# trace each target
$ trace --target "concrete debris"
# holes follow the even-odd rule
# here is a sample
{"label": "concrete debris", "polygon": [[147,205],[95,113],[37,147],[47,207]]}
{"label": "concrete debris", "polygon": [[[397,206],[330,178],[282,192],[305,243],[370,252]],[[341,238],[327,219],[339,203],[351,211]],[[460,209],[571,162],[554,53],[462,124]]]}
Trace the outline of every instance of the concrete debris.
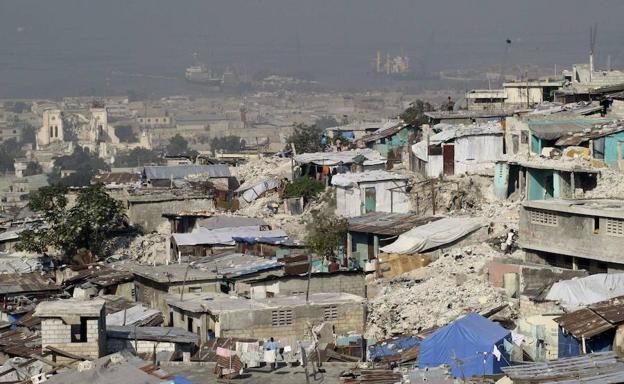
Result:
{"label": "concrete debris", "polygon": [[256,159],[251,159],[246,163],[231,169],[232,174],[236,176],[240,184],[242,184],[251,180],[261,179],[266,177],[273,176],[280,178],[286,178],[291,179],[292,173],[292,168],[291,159],[271,156],[272,157],[263,157]]}
{"label": "concrete debris", "polygon": [[433,327],[442,326],[452,321],[462,314],[472,311],[481,311],[507,302],[504,291],[491,286],[483,272],[485,264],[500,254],[487,245],[477,245],[469,247],[451,249],[445,252],[436,260],[427,266],[404,274],[389,281],[379,281],[374,283],[379,293],[369,304],[369,313],[366,337],[381,339],[397,334],[409,334]]}
{"label": "concrete debris", "polygon": [[117,258],[132,259],[144,264],[161,264],[166,262],[168,258],[168,249],[167,251],[168,240],[171,235],[169,221],[164,221],[158,227],[156,232],[141,235],[134,237],[118,237],[114,239],[115,245],[112,247],[115,249],[114,254]]}
{"label": "concrete debris", "polygon": [[597,185],[594,189],[585,192],[583,197],[588,198],[617,198],[621,199],[624,198],[624,174],[615,169],[609,168],[604,168],[600,170],[600,176],[597,181]]}

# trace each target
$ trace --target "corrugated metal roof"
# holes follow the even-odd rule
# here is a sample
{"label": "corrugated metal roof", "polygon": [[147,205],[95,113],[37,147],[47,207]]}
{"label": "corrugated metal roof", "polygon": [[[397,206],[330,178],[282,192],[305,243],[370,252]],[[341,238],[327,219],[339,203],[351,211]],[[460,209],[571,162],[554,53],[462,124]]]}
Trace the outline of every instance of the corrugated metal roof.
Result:
{"label": "corrugated metal roof", "polygon": [[555,142],[555,146],[565,146],[578,145],[583,142],[598,138],[607,136],[618,133],[624,131],[624,125],[615,124],[611,126],[604,125],[606,126],[595,127],[589,132],[583,132],[571,134],[566,135],[561,137]]}
{"label": "corrugated metal roof", "polygon": [[109,338],[133,340],[143,340],[178,343],[198,343],[198,335],[180,328],[168,327],[145,327],[123,326],[107,326],[106,333]]}
{"label": "corrugated metal roof", "polygon": [[598,352],[576,357],[562,358],[555,360],[502,367],[502,371],[515,383],[589,383],[616,383],[624,381],[624,362],[618,360],[614,352]]}
{"label": "corrugated metal roof", "polygon": [[349,225],[348,231],[352,232],[369,233],[390,236],[397,236],[410,230],[415,227],[426,224],[441,219],[441,217],[426,216],[424,217],[413,214],[376,212],[374,212],[361,216],[348,219]]}
{"label": "corrugated metal roof", "polygon": [[230,177],[231,175],[228,166],[221,164],[215,164],[213,165],[188,165],[166,166],[145,166],[143,172],[147,180],[159,180],[182,179],[192,175],[198,175],[207,176],[211,178],[217,178]]}
{"label": "corrugated metal roof", "polygon": [[372,171],[368,171],[356,173],[348,172],[350,173],[339,174],[333,175],[331,183],[335,186],[348,187],[355,186],[360,183],[383,181],[399,180],[404,181],[408,180],[407,176],[402,175],[381,170],[374,170]]}
{"label": "corrugated metal roof", "polygon": [[259,226],[249,226],[247,227],[222,228],[210,230],[201,227],[190,233],[185,233],[173,234],[172,237],[178,246],[211,245],[235,245],[234,237],[249,238],[270,238],[289,237],[283,230],[261,230]]}
{"label": "corrugated metal roof", "polygon": [[364,165],[367,165],[367,162],[376,162],[383,161],[384,159],[379,152],[371,149],[360,149],[356,150],[336,152],[326,152],[306,153],[295,156],[294,159],[296,163],[301,164],[313,163],[319,165],[336,165],[340,163],[346,164],[350,164],[354,163],[354,158],[361,156],[365,157]]}
{"label": "corrugated metal roof", "polygon": [[594,304],[590,306],[592,310],[609,322],[613,324],[617,324],[624,323],[624,297],[618,297],[608,301]]}
{"label": "corrugated metal roof", "polygon": [[224,228],[240,227],[253,226],[267,226],[266,221],[261,218],[255,218],[243,216],[223,215],[214,216],[197,220],[197,226],[210,230]]}
{"label": "corrugated metal roof", "polygon": [[542,118],[536,119],[530,119],[528,122],[529,129],[533,135],[541,139],[548,140],[554,140],[566,135],[573,133],[581,133],[586,131],[590,132],[592,128],[598,124],[610,122],[609,119],[596,118],[586,117],[588,118],[577,117],[570,119],[546,119]]}
{"label": "corrugated metal roof", "polygon": [[389,127],[381,128],[373,133],[362,138],[363,142],[368,142],[375,141],[382,138],[386,138],[399,132],[405,128],[411,127],[401,122],[397,124]]}
{"label": "corrugated metal roof", "polygon": [[585,308],[561,316],[554,319],[561,327],[577,338],[580,339],[584,337],[587,338],[600,334],[615,327],[593,311],[591,309]]}
{"label": "corrugated metal roof", "polygon": [[54,283],[50,276],[44,275],[43,276],[39,273],[33,272],[35,273],[24,273],[0,274],[0,294],[20,294],[42,292],[50,292],[60,290],[60,287]]}
{"label": "corrugated metal roof", "polygon": [[141,178],[140,173],[120,172],[108,172],[104,173],[100,173],[93,176],[92,181],[93,183],[114,184],[120,184],[135,183],[139,182]]}

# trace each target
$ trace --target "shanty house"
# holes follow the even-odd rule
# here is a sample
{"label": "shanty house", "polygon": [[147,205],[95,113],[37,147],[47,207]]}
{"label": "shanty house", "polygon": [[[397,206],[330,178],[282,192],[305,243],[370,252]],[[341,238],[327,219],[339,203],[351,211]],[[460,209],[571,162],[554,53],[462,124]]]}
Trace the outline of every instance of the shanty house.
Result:
{"label": "shanty house", "polygon": [[491,122],[483,125],[463,126],[464,125],[454,126],[438,125],[433,128],[442,131],[413,145],[412,150],[416,159],[412,165],[412,170],[430,178],[436,178],[442,175],[457,175],[484,169],[493,168],[494,162],[503,152],[503,137],[500,123]]}
{"label": "shanty house", "polygon": [[311,177],[320,180],[326,180],[334,171],[339,174],[351,171],[358,171],[380,169],[384,169],[386,164],[386,159],[382,157],[380,153],[374,150],[368,149],[353,150],[336,152],[320,152],[299,154],[294,157],[294,161],[299,167],[299,175]]}
{"label": "shanty house", "polygon": [[332,185],[336,187],[336,215],[347,217],[359,216],[366,213],[375,212],[405,213],[409,211],[408,177],[401,175],[380,170],[355,173],[336,174],[332,179]]}
{"label": "shanty house", "polygon": [[361,334],[364,330],[366,314],[365,299],[359,296],[343,293],[316,293],[310,295],[308,303],[303,295],[262,299],[248,299],[220,294],[196,294],[187,296],[184,300],[174,297],[168,300],[172,313],[174,326],[192,330],[201,335],[201,342],[205,341],[209,334],[218,337],[265,339],[275,337],[284,345],[295,345],[304,335],[308,326],[317,324],[322,321],[332,325],[336,335],[345,335],[352,332]]}
{"label": "shanty house", "polygon": [[445,364],[450,366],[454,377],[464,379],[472,377],[479,377],[501,373],[501,368],[509,365],[510,358],[504,347],[504,341],[511,343],[511,333],[499,325],[476,313],[471,313],[437,330],[420,343],[419,368],[433,368]]}
{"label": "shanty house", "polygon": [[71,299],[67,300],[46,301],[39,303],[34,314],[41,319],[42,351],[48,347],[55,348],[64,352],[79,356],[96,359],[106,354],[106,337],[105,304],[104,300],[84,300]]}
{"label": "shanty house", "polygon": [[620,271],[624,270],[624,259],[621,251],[624,246],[624,203],[620,200],[557,200],[525,201],[520,208],[519,231],[519,244],[526,253],[529,261],[545,263],[571,269],[585,269],[593,273]]}
{"label": "shanty house", "polygon": [[381,128],[373,133],[363,137],[362,140],[367,148],[373,149],[379,152],[383,157],[387,158],[389,163],[401,163],[403,155],[403,149],[409,145],[415,143],[417,139],[419,131],[417,127],[411,125],[407,125],[403,123],[399,123],[392,126]]}
{"label": "shanty house", "polygon": [[398,213],[372,212],[361,216],[352,217],[348,219],[348,227],[345,259],[342,264],[349,267],[358,266],[363,268],[367,262],[376,259],[380,252],[380,248],[393,242],[400,235],[414,228],[440,219],[439,217],[424,217],[409,213]]}
{"label": "shanty house", "polygon": [[385,128],[399,124],[400,122],[396,120],[391,121],[368,121],[354,122],[333,127],[326,128],[325,131],[328,137],[333,139],[342,138],[352,141],[356,141],[368,135]]}

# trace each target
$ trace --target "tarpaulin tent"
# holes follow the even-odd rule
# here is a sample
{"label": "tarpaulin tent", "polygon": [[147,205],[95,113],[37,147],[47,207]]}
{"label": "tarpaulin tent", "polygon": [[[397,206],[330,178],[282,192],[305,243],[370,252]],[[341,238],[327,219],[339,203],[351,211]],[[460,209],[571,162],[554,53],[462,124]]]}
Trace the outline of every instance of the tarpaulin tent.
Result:
{"label": "tarpaulin tent", "polygon": [[462,238],[484,226],[485,225],[481,219],[471,218],[443,218],[443,219],[414,228],[400,235],[396,241],[379,249],[383,252],[387,253],[406,254],[413,254],[428,251],[451,243]]}
{"label": "tarpaulin tent", "polygon": [[463,378],[501,373],[501,367],[509,365],[509,356],[504,347],[504,340],[511,344],[511,333],[497,324],[476,313],[472,313],[438,330],[425,339],[420,345],[419,368],[437,367],[444,364],[450,365],[453,376]]}
{"label": "tarpaulin tent", "polygon": [[590,276],[557,282],[551,288],[546,297],[546,300],[559,302],[566,310],[572,311],[585,306],[616,297],[624,295],[624,273],[605,274],[595,274]]}

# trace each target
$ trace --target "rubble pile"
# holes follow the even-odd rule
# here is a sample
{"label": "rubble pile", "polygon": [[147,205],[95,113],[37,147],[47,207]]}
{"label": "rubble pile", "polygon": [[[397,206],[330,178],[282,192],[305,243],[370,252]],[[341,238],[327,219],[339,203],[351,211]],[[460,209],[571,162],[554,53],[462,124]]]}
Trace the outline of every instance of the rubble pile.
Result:
{"label": "rubble pile", "polygon": [[115,239],[115,246],[114,255],[118,258],[131,259],[143,264],[160,264],[165,263],[168,259],[168,238],[171,236],[169,223],[164,221],[158,228],[156,232],[141,235],[133,237],[119,237]]}
{"label": "rubble pile", "polygon": [[260,179],[267,177],[291,178],[292,168],[291,159],[272,156],[270,157],[263,157],[256,159],[251,159],[246,163],[232,169],[232,174],[236,176],[240,183],[246,181]]}
{"label": "rubble pile", "polygon": [[600,176],[597,182],[597,186],[592,190],[585,192],[584,197],[587,198],[617,198],[621,199],[624,198],[624,174],[612,168],[604,168],[600,170]]}
{"label": "rubble pile", "polygon": [[369,303],[369,312],[366,336],[370,338],[384,338],[394,334],[410,334],[433,327],[445,325],[466,312],[485,310],[506,303],[507,299],[503,291],[492,286],[487,281],[483,269],[487,262],[499,254],[488,246],[483,244],[478,246],[451,249],[445,252],[436,260],[427,266],[406,273],[389,281],[377,281],[379,295]]}

